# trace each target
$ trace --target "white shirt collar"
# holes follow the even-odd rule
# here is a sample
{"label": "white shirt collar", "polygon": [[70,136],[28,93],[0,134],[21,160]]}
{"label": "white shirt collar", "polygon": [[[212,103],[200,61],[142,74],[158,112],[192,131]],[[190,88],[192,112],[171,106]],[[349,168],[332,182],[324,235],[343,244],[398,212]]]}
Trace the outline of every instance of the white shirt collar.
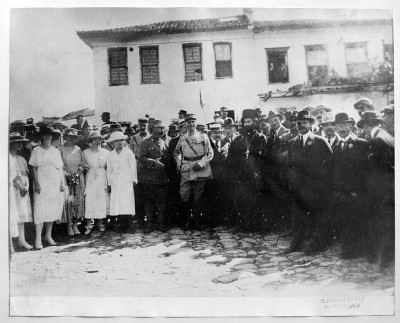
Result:
{"label": "white shirt collar", "polygon": [[348,142],[348,141],[351,137],[351,132],[344,138],[343,138],[338,135],[338,139],[341,141]]}
{"label": "white shirt collar", "polygon": [[309,131],[305,134],[301,136],[303,136],[303,146],[304,146],[308,139],[311,134],[311,131]]}

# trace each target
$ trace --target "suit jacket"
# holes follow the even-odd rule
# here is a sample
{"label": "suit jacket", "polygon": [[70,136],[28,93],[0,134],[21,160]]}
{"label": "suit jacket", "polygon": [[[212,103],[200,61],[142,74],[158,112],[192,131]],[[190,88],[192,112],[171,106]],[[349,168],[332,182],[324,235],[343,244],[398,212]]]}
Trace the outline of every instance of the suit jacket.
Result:
{"label": "suit jacket", "polygon": [[382,201],[383,203],[394,204],[394,138],[382,128],[379,128],[377,132],[368,140],[368,171],[369,173],[367,187],[368,193],[368,198]]}
{"label": "suit jacket", "polygon": [[232,139],[227,136],[225,136],[222,140],[222,145],[221,143],[222,148],[225,144],[228,144],[226,143],[232,144],[232,143],[237,136],[237,135],[234,134]]}
{"label": "suit jacket", "polygon": [[365,190],[365,181],[367,174],[367,167],[368,145],[366,141],[357,137],[356,135],[352,134],[342,148],[338,137],[333,146],[333,182],[335,191],[341,194],[348,194],[352,193],[363,194]]}
{"label": "suit jacket", "polygon": [[307,209],[320,209],[326,207],[332,185],[331,179],[332,159],[332,150],[328,143],[320,136],[310,133],[304,147],[299,135],[289,141],[289,149],[288,153],[290,172],[290,181],[292,190],[294,194],[304,205]]}
{"label": "suit jacket", "polygon": [[284,127],[282,125],[277,133],[273,134],[273,130],[271,130],[270,135],[268,138],[267,143],[267,148],[269,164],[275,164],[279,162],[278,154],[280,153],[281,144],[283,135],[287,133],[289,133],[289,129],[288,129]]}
{"label": "suit jacket", "polygon": [[[214,142],[210,139],[210,143],[213,150],[214,156],[210,163],[211,168],[214,180],[224,180],[225,174],[225,158],[222,153],[221,150],[219,152]],[[224,145],[222,145],[222,139],[220,142],[221,147],[220,148]]]}

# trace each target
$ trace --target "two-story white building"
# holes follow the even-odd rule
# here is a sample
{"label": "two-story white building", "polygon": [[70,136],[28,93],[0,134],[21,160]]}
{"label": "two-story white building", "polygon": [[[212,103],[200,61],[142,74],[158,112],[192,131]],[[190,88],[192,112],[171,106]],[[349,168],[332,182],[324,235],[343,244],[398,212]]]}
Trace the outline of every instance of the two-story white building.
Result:
{"label": "two-story white building", "polygon": [[[242,15],[227,18],[161,22],[147,25],[140,25],[117,29],[78,32],[78,36],[93,49],[95,89],[95,112],[110,111],[116,120],[134,120],[147,114],[167,121],[177,117],[177,112],[182,108],[201,115],[205,112],[208,121],[212,121],[213,112],[224,105],[235,111],[238,118],[242,109],[259,107],[265,112],[282,107],[296,107],[300,109],[308,105],[326,104],[336,111],[344,110],[351,113],[353,103],[361,96],[369,96],[378,107],[384,106],[393,95],[382,92],[382,87],[367,85],[352,87],[347,80],[345,85],[326,86],[329,80],[343,78],[350,81],[369,73],[371,62],[384,62],[385,52],[393,53],[392,20],[357,20],[335,21],[306,20],[270,21],[253,21],[250,9]],[[312,91],[294,91],[292,87],[309,81],[308,89],[316,89]],[[200,105],[200,93],[204,109]]]}

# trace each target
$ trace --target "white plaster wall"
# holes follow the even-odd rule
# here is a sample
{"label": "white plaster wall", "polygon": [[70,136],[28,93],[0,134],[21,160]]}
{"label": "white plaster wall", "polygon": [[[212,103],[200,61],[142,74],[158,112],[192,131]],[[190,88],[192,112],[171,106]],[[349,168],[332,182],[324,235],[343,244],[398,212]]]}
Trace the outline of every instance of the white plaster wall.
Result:
{"label": "white plaster wall", "polygon": [[[93,51],[94,57],[95,95],[96,113],[100,114],[104,111],[111,111],[113,119],[135,121],[147,113],[166,122],[177,117],[177,112],[182,108],[194,113],[203,121],[205,112],[207,122],[212,121],[213,111],[225,106],[235,110],[239,119],[242,109],[262,106],[266,110],[271,107],[312,104],[322,101],[337,107],[344,99],[348,106],[357,94],[352,96],[339,94],[326,96],[316,95],[302,98],[274,99],[263,104],[256,94],[270,91],[285,90],[291,86],[308,80],[304,45],[327,44],[330,64],[339,74],[345,75],[344,42],[368,41],[369,58],[377,57],[382,61],[384,38],[386,43],[392,43],[391,27],[353,27],[340,30],[326,29],[268,32],[256,34],[249,30],[155,36],[139,39],[130,43],[98,44]],[[108,70],[107,48],[117,46],[128,47],[129,86],[108,86]],[[268,84],[266,55],[265,48],[290,47],[288,52],[290,84]],[[192,42],[202,42],[203,81],[184,82],[184,66],[182,44]],[[141,84],[139,46],[159,45],[159,60],[160,84]],[[213,42],[227,41],[232,43],[233,78],[215,79],[215,64]],[[204,111],[200,108],[199,97],[200,89],[205,107]],[[377,98],[380,106],[387,97]]]}

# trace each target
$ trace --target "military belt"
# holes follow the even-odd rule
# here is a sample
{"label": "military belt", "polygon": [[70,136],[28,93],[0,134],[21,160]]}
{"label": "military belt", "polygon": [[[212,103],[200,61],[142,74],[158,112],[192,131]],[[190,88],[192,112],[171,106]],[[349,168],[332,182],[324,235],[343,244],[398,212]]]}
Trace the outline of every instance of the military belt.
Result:
{"label": "military belt", "polygon": [[195,161],[200,160],[205,156],[203,155],[199,156],[191,157],[183,157],[183,160],[188,161]]}

